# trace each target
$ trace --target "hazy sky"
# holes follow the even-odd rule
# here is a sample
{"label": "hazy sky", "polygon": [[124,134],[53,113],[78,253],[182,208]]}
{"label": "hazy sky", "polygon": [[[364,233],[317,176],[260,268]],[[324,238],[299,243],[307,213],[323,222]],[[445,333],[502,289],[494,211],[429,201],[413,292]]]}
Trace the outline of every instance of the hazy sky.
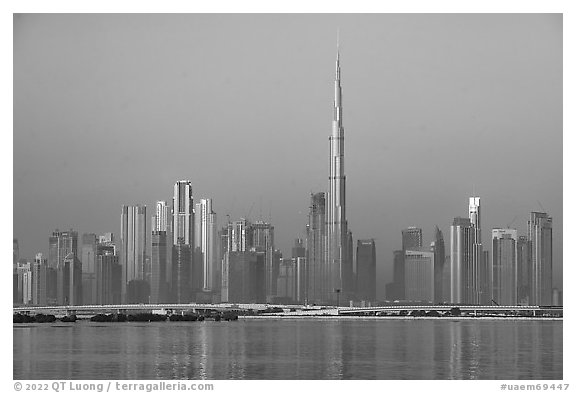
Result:
{"label": "hazy sky", "polygon": [[449,227],[455,216],[467,216],[468,197],[475,191],[481,197],[483,241],[490,250],[491,228],[510,225],[525,234],[529,212],[545,209],[554,219],[554,285],[562,288],[562,17],[558,14],[256,14],[24,15],[14,17],[14,237],[19,240],[22,257],[32,258],[36,252],[48,252],[48,237],[54,229],[119,233],[121,204],[147,204],[151,215],[156,199],[171,199],[175,180],[191,179],[195,199],[212,197],[219,224],[242,217],[269,220],[275,225],[277,246],[287,256],[295,237],[304,237],[310,194],[328,188],[328,137],[331,131],[336,30],[340,29],[348,220],[355,239],[376,238],[380,298],[384,293],[384,284],[391,280],[393,250],[401,248],[401,229],[410,226],[423,227],[425,244],[431,241],[435,224],[441,228],[449,248]]}

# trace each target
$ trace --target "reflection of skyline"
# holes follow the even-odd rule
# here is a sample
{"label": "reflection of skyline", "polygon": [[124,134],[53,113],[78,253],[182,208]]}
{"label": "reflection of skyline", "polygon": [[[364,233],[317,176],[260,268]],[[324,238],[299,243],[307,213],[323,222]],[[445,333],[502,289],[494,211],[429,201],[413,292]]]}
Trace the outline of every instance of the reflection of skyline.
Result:
{"label": "reflection of skyline", "polygon": [[14,379],[21,379],[155,379],[541,379],[562,379],[562,323],[541,321],[461,321],[373,320],[248,320],[235,323],[145,324],[107,325],[43,326],[14,328]]}

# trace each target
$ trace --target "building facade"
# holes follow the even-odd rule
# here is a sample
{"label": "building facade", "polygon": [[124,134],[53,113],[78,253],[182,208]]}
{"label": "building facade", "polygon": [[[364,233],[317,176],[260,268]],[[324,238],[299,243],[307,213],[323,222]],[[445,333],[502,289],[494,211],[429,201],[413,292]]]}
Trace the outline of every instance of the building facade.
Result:
{"label": "building facade", "polygon": [[325,193],[321,192],[311,194],[308,218],[308,223],[306,229],[306,256],[308,263],[308,297],[310,302],[320,304],[328,303],[331,299],[332,286],[331,282],[330,267],[325,257],[326,247],[326,204]]}
{"label": "building facade", "polygon": [[497,228],[492,230],[492,300],[500,305],[512,305],[514,306],[518,304],[517,275],[517,270],[518,266],[517,259],[517,243],[518,239],[517,230],[513,229],[501,229]]}
{"label": "building facade", "polygon": [[405,289],[405,300],[412,301],[432,303],[434,300],[435,289],[434,262],[434,252],[423,250],[410,249],[404,251]]}
{"label": "building facade", "polygon": [[120,236],[120,262],[122,266],[122,297],[124,302],[129,303],[149,303],[144,286],[149,285],[145,280],[148,275],[148,269],[146,265],[147,253],[147,211],[146,206],[136,205],[134,206],[122,205]]}
{"label": "building facade", "polygon": [[528,238],[531,244],[530,283],[530,297],[529,301],[531,305],[552,305],[552,219],[547,213],[537,212],[531,212],[528,224]]}
{"label": "building facade", "polygon": [[220,268],[217,259],[217,250],[218,242],[216,230],[217,226],[216,214],[213,210],[212,205],[212,199],[202,199],[196,204],[195,215],[195,240],[196,246],[199,250],[199,255],[201,259],[199,262],[202,268],[202,291],[207,292],[211,292],[217,289]]}
{"label": "building facade", "polygon": [[366,240],[358,240],[356,250],[356,264],[357,268],[356,279],[356,296],[359,300],[372,301],[376,301],[376,251],[374,239],[370,239]]}

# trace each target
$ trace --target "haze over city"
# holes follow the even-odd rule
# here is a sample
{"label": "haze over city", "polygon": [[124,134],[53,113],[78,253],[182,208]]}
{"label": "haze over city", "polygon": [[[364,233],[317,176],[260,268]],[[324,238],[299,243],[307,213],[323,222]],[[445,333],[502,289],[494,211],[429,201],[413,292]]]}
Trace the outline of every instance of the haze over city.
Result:
{"label": "haze over city", "polygon": [[524,235],[530,211],[546,211],[553,219],[554,286],[562,289],[562,15],[441,15],[395,14],[345,15],[16,15],[14,21],[14,237],[18,239],[21,257],[32,258],[37,251],[47,253],[49,236],[54,229],[119,233],[121,204],[147,204],[151,210],[156,200],[170,199],[175,180],[190,179],[195,198],[213,198],[219,226],[242,217],[270,221],[275,227],[276,246],[288,256],[295,237],[304,237],[311,192],[326,191],[328,184],[328,137],[331,131],[336,30],[340,31],[344,125],[346,136],[347,216],[354,239],[376,238],[379,297],[392,274],[393,250],[401,248],[401,230],[411,225],[423,228],[425,245],[431,242],[435,224],[440,227],[449,246],[449,228],[454,217],[467,215],[468,197],[476,194],[482,198],[483,241],[490,250],[490,229],[511,226]]}

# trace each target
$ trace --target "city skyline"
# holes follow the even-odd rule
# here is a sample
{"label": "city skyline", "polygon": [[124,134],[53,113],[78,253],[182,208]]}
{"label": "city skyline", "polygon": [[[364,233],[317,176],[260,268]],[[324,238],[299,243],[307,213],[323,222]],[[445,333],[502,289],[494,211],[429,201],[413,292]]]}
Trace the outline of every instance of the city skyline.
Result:
{"label": "city skyline", "polygon": [[[423,39],[426,29],[418,29],[415,20],[423,22],[437,34],[447,36],[464,27],[448,23],[446,27],[437,26],[439,20],[451,22],[450,16],[412,16],[408,15],[392,16],[324,16],[317,17],[322,26],[340,25],[341,60],[345,71],[347,148],[346,172],[349,183],[347,194],[347,217],[353,230],[354,239],[375,238],[377,251],[378,295],[383,298],[384,282],[390,281],[394,250],[401,248],[401,230],[410,226],[417,226],[423,229],[423,245],[429,245],[437,224],[446,235],[453,217],[462,216],[465,211],[464,198],[471,196],[473,186],[482,200],[482,219],[485,233],[493,228],[502,228],[513,222],[519,236],[526,235],[526,224],[530,211],[542,211],[540,204],[546,205],[545,211],[554,219],[554,268],[554,287],[562,288],[562,229],[561,94],[561,30],[554,30],[555,16],[527,16],[510,15],[507,20],[505,16],[465,16],[473,22],[469,30],[460,31],[485,44],[484,51],[494,56],[498,54],[503,56],[504,44],[480,39],[469,31],[479,32],[481,18],[488,18],[498,28],[502,29],[505,21],[526,28],[535,25],[546,33],[546,45],[554,44],[551,48],[545,47],[544,38],[532,44],[540,50],[546,50],[551,59],[550,64],[539,58],[540,63],[528,67],[524,58],[517,59],[512,55],[507,56],[508,71],[521,63],[520,71],[527,73],[544,70],[558,72],[544,75],[534,74],[541,78],[530,82],[545,92],[546,102],[536,101],[536,96],[528,94],[530,99],[522,101],[522,96],[507,89],[522,87],[526,88],[524,80],[489,67],[489,61],[481,65],[493,76],[504,78],[484,89],[481,85],[484,80],[474,73],[469,77],[468,92],[459,91],[466,88],[462,75],[456,74],[454,79],[448,79],[442,68],[441,54],[429,59],[435,67],[416,66],[410,62],[406,69],[413,71],[423,85],[416,82],[406,87],[407,92],[402,92],[399,84],[390,83],[392,98],[385,93],[377,96],[387,105],[386,115],[393,118],[399,113],[410,116],[411,121],[401,121],[396,117],[396,126],[382,129],[390,139],[379,139],[375,120],[383,108],[376,110],[373,93],[369,87],[370,77],[378,64],[389,71],[394,70],[406,79],[410,72],[401,69],[401,62],[392,61],[382,62],[382,56],[388,47],[404,55],[404,59],[412,57],[418,58],[416,49],[425,50],[422,46],[413,47],[414,52],[402,52],[390,39],[378,49],[371,40],[368,44],[360,38],[377,28],[374,23],[379,18],[392,20],[393,31],[412,43]],[[216,139],[200,135],[193,125],[177,123],[182,133],[193,133],[194,137],[202,137],[212,142],[214,151],[226,152],[225,141],[247,150],[249,156],[252,147],[255,161],[241,161],[244,165],[233,167],[228,166],[228,155],[221,152],[208,168],[213,170],[212,176],[216,182],[224,183],[224,188],[214,184],[202,171],[194,170],[194,166],[201,168],[199,160],[186,172],[173,172],[166,170],[164,174],[151,179],[146,187],[136,168],[141,165],[144,173],[149,173],[152,167],[139,161],[138,155],[112,156],[112,161],[121,158],[118,162],[140,164],[131,167],[132,179],[123,190],[112,178],[107,178],[105,170],[100,170],[88,156],[86,162],[68,161],[65,155],[49,163],[60,165],[59,169],[70,175],[76,182],[65,183],[66,191],[57,189],[61,184],[57,182],[51,188],[45,189],[49,196],[60,196],[69,203],[69,209],[64,209],[53,199],[48,199],[61,221],[55,222],[48,213],[32,231],[26,222],[27,211],[23,213],[22,204],[35,196],[25,194],[27,189],[25,179],[29,179],[44,173],[30,157],[24,151],[31,142],[42,136],[30,127],[34,124],[23,117],[25,110],[47,114],[45,104],[36,107],[31,104],[44,93],[33,89],[20,75],[19,65],[41,74],[35,75],[45,77],[56,71],[49,66],[60,63],[56,57],[52,58],[46,70],[35,69],[30,63],[19,63],[19,54],[29,60],[33,53],[19,52],[19,48],[31,49],[30,42],[18,35],[18,18],[15,18],[14,145],[14,237],[18,238],[22,256],[30,258],[38,252],[46,253],[46,235],[56,228],[67,229],[71,227],[81,233],[119,232],[114,219],[108,220],[109,215],[116,217],[121,204],[145,204],[151,208],[156,200],[167,199],[169,186],[179,178],[191,179],[195,199],[210,198],[214,199],[214,210],[222,219],[218,224],[219,229],[224,223],[223,218],[230,214],[233,221],[248,215],[255,222],[259,216],[276,227],[276,245],[286,256],[294,238],[304,236],[310,193],[326,191],[327,170],[325,156],[327,152],[326,141],[330,131],[330,111],[329,104],[332,99],[329,79],[333,76],[333,68],[325,65],[333,64],[335,28],[329,31],[314,30],[307,24],[307,28],[318,33],[313,40],[315,45],[307,44],[297,35],[291,39],[277,34],[273,37],[280,42],[292,59],[292,70],[283,70],[280,74],[272,73],[273,65],[284,60],[286,56],[275,45],[265,57],[270,67],[259,77],[253,75],[251,65],[262,59],[250,44],[241,48],[247,52],[247,57],[254,56],[253,62],[239,59],[232,72],[221,63],[217,63],[221,70],[229,71],[228,76],[217,80],[216,87],[201,85],[203,94],[213,90],[211,98],[217,101],[219,92],[228,92],[222,99],[226,103],[239,95],[244,83],[249,83],[257,92],[269,91],[262,84],[278,85],[284,89],[294,89],[287,99],[278,96],[279,106],[289,113],[302,113],[311,122],[303,127],[307,132],[296,130],[288,132],[286,144],[279,147],[273,142],[281,134],[276,131],[267,133],[257,130],[248,135],[233,132],[222,133],[223,124],[209,117],[199,117],[219,135]],[[105,109],[106,89],[101,88],[98,92],[101,96],[90,103],[101,109],[96,113],[88,107],[81,106],[87,116],[97,116],[99,112],[102,117],[84,123],[85,132],[77,132],[71,127],[67,132],[83,146],[95,141],[88,131],[91,126],[94,132],[101,132],[104,139],[107,134],[106,128],[113,129],[117,127]],[[455,160],[451,165],[462,166],[460,177],[470,172],[458,153],[470,142],[475,142],[475,169],[479,175],[450,182],[450,175],[457,178],[455,169],[444,159],[447,154]],[[538,137],[538,127],[527,123],[536,122],[540,128],[540,118],[524,120],[520,115],[530,118],[530,114],[524,111],[537,103],[544,105],[548,127],[558,132],[545,133],[549,138]],[[102,216],[89,219],[75,211],[78,202],[65,199],[71,192],[72,196],[81,197],[92,190],[100,192],[92,201],[95,216]],[[436,87],[435,79],[444,80],[448,85],[447,91],[439,90],[444,95],[445,103],[438,108],[443,110],[434,115],[428,105],[434,106],[432,102],[427,101],[426,88]],[[492,89],[506,95],[508,107],[514,115],[507,116],[497,109],[497,104],[482,106],[482,96]],[[129,89],[124,91],[128,112],[137,113],[153,102],[148,99],[141,101],[139,106],[135,95],[141,87],[123,81]],[[259,122],[260,117],[249,116],[248,128],[253,124],[259,129],[269,129],[276,113],[276,104],[265,103],[253,95],[251,100],[273,113],[265,117],[270,124]],[[28,23],[33,22],[32,27],[50,29],[60,40],[64,39],[60,34],[73,27],[67,25],[63,31],[51,25],[50,19],[67,18],[58,15],[38,21],[38,17],[28,16],[24,18]],[[455,104],[448,93],[460,92],[459,98],[468,98],[467,105],[456,106],[462,111],[467,112],[461,125],[454,119],[459,113],[447,110],[448,103]],[[139,16],[112,16],[101,20],[110,25],[117,34],[121,30],[118,21],[130,20],[139,27]],[[82,177],[83,168],[91,168],[93,176],[101,181],[88,186],[80,184],[78,191],[71,188]],[[176,26],[181,28],[186,17],[204,22],[221,18],[228,20],[234,25],[236,19],[223,16],[178,16]],[[453,130],[471,128],[465,135],[456,132],[435,134],[436,139],[427,135],[427,131],[440,129],[443,123],[450,125]],[[318,54],[312,57],[314,62],[304,61],[311,68],[303,68],[299,61],[295,61],[294,56],[301,53],[311,56],[310,48],[317,44]],[[525,45],[516,48],[526,57],[535,48],[515,35],[507,41]],[[526,165],[524,154],[529,157],[532,150],[540,152],[541,166]],[[169,18],[156,16],[160,22],[155,23],[160,33],[168,34],[171,30],[165,24]],[[416,39],[405,34],[399,21],[409,22]],[[300,18],[292,16],[276,16],[271,19],[284,23]],[[137,125],[112,108],[108,108],[120,119],[133,127]],[[185,99],[190,93],[179,91],[178,107],[185,106]],[[82,51],[78,60],[83,69],[98,74],[97,68],[92,68],[82,62]],[[498,132],[491,131],[493,116],[491,110],[501,117],[495,128]],[[254,30],[247,29],[242,31],[256,41],[264,39],[256,35]],[[139,42],[134,31],[126,30],[124,38]],[[374,171],[379,163],[389,163],[390,171]],[[95,43],[99,42],[86,27],[81,32]],[[76,83],[78,75],[72,72],[70,76],[60,75],[67,81]],[[213,116],[218,113],[216,101],[207,108]],[[260,149],[251,139],[264,140],[266,149]],[[291,85],[285,83],[297,74],[303,79]],[[156,74],[148,69],[144,74],[135,73],[140,77],[152,77]],[[316,76],[321,82],[311,84],[307,74]],[[267,20],[253,15],[248,17],[261,24]],[[459,54],[455,61],[471,68]],[[453,36],[451,44],[460,47],[463,43]],[[282,184],[282,179],[271,174],[287,175],[287,184]],[[374,192],[376,180],[381,179],[380,192]],[[113,64],[103,62],[107,72],[112,72]],[[356,25],[362,20],[373,22],[365,27]],[[412,135],[405,139],[398,133],[399,129]],[[394,179],[388,172],[401,172],[400,178]],[[181,57],[183,65],[196,58]],[[59,123],[52,119],[46,126],[52,128]],[[309,23],[313,16],[301,16],[301,20]],[[193,152],[206,159],[200,150],[194,147]],[[436,175],[436,187],[427,182]],[[103,144],[117,154],[113,142],[109,145]],[[119,70],[125,70],[120,58],[117,64]],[[208,54],[222,61],[218,54],[207,51]],[[122,134],[114,134],[112,139],[122,140]],[[152,121],[157,115],[162,119],[162,114],[151,112]],[[480,105],[481,110],[474,111],[472,103]],[[268,155],[270,150],[275,151],[278,159]],[[227,47],[222,41],[216,41],[223,47],[234,50],[241,50]],[[317,102],[313,107],[306,109],[303,105]],[[405,113],[411,106],[419,109],[413,112]],[[56,47],[61,55],[67,53],[65,49]],[[188,141],[190,146],[196,146],[192,136]],[[381,74],[389,82],[393,75]],[[187,82],[186,76],[173,81]],[[101,206],[108,206],[113,211],[101,210]],[[180,116],[187,116],[184,111],[175,111]],[[57,139],[69,134],[53,134]],[[477,134],[484,136],[485,141],[475,138]],[[192,101],[198,103],[198,97],[191,95]],[[142,141],[144,147],[156,146]],[[178,72],[187,72],[176,64]],[[307,94],[313,96],[313,100],[303,98]],[[394,189],[402,189],[404,193],[394,193]],[[483,239],[485,246],[489,240],[485,234]],[[94,27],[94,17],[87,17]],[[234,91],[220,89],[227,85]],[[369,118],[362,126],[362,116]],[[297,164],[292,156],[296,157],[303,164]],[[161,143],[151,135],[149,140]],[[78,89],[87,85],[80,84],[72,90]],[[522,133],[527,127],[530,131],[527,135]],[[157,20],[148,16],[142,20]],[[57,106],[50,109],[57,111],[62,109]],[[500,141],[502,146],[492,143],[496,140]],[[551,81],[553,86],[542,86]],[[102,45],[98,50],[107,52]],[[126,170],[119,166],[118,173]],[[211,28],[200,23],[205,30]],[[482,150],[486,146],[490,146],[491,150]],[[109,185],[104,184],[107,179],[111,179]],[[294,100],[302,98],[303,104]],[[300,119],[290,118],[291,123]],[[231,152],[234,160],[239,158]],[[101,194],[103,190],[114,191]],[[559,42],[551,40],[560,37]],[[521,90],[525,96],[528,90]],[[418,91],[420,95],[410,96]],[[143,111],[140,116],[147,118]],[[110,50],[118,50],[112,45]],[[231,171],[227,177],[226,169]],[[261,107],[255,104],[255,110]],[[521,135],[525,139],[516,139]],[[295,172],[292,168],[301,168]],[[527,170],[532,176],[526,176]],[[96,144],[105,142],[97,140]],[[559,60],[558,64],[551,60]],[[138,52],[141,57],[144,52]],[[32,232],[36,234],[27,237]]]}

